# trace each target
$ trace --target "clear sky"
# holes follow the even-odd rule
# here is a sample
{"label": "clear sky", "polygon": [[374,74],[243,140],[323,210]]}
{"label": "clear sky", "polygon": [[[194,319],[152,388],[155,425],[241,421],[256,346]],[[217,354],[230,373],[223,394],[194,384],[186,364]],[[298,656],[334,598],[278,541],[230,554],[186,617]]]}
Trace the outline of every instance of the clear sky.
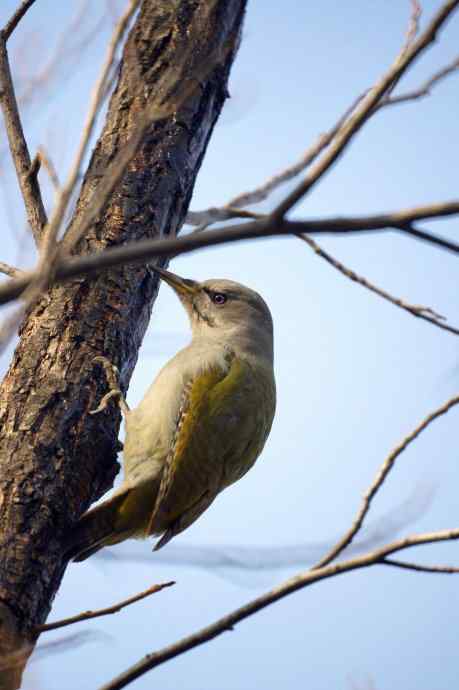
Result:
{"label": "clear sky", "polygon": [[[191,278],[227,277],[256,288],[266,299],[274,314],[278,410],[271,437],[257,465],[242,481],[224,493],[194,526],[176,540],[176,547],[206,546],[220,550],[232,546],[278,549],[291,546],[299,561],[308,548],[330,542],[349,527],[362,495],[388,451],[430,411],[458,389],[459,360],[457,338],[399,310],[341,276],[296,239],[286,238],[221,247],[177,258],[170,268]],[[458,579],[442,575],[422,575],[379,567],[323,582],[283,600],[214,641],[161,667],[132,686],[168,690],[225,690],[326,688],[444,690],[457,686]],[[194,191],[193,210],[224,203],[237,193],[251,189],[290,164],[388,67],[404,39],[409,11],[409,1],[299,2],[295,0],[250,0],[241,48],[231,77],[231,97],[216,128]],[[70,565],[50,619],[108,605],[160,581],[177,579],[177,586],[114,616],[81,626],[98,634],[81,646],[43,657],[30,666],[26,688],[30,690],[94,689],[145,655],[214,620],[302,568],[222,569],[200,568],[163,562],[146,542],[132,547],[144,561],[90,559],[86,564]],[[381,112],[365,127],[339,163],[295,212],[297,217],[370,213],[457,198],[458,151],[457,122],[459,75],[439,85],[430,98]],[[457,257],[392,233],[323,239],[319,242],[350,267],[402,299],[438,310],[459,326]],[[375,504],[372,519],[388,514],[407,523],[411,514],[404,502],[421,506],[416,523],[403,526],[402,534],[457,526],[457,410],[437,422],[403,455]],[[111,26],[106,22],[80,53],[71,30],[67,40],[76,57],[61,61],[50,84],[37,83],[23,108],[31,150],[44,143],[62,174],[71,160],[93,80],[97,74]],[[185,314],[169,288],[162,288],[128,396],[131,406],[141,399],[147,382],[189,337]],[[11,42],[23,78],[44,64],[70,18],[72,3],[39,0]],[[23,237],[24,217],[2,143],[0,216],[5,233],[0,260],[32,262],[33,254]],[[454,17],[441,37],[398,88],[413,88],[457,55],[459,16]],[[459,564],[454,543],[411,551],[408,558],[426,562]],[[85,11],[84,26],[89,33],[104,3],[93,3]],[[426,224],[426,228],[454,236],[458,220]],[[2,24],[16,6],[16,0],[3,0],[0,13]],[[432,503],[421,508],[426,487],[434,493]],[[442,3],[425,1],[426,18]],[[262,209],[266,211],[280,198],[282,190]],[[65,633],[57,630],[48,641],[61,639]]]}

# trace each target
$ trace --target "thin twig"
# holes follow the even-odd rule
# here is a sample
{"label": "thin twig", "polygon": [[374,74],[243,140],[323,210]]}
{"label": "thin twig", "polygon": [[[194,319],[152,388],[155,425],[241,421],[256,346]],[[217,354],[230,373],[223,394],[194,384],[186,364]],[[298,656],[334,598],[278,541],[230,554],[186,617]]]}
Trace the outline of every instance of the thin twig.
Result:
{"label": "thin twig", "polygon": [[0,272],[14,278],[19,277],[23,272],[19,269],[16,268],[4,262],[0,262]]}
{"label": "thin twig", "polygon": [[9,62],[4,28],[0,33],[0,103],[3,113],[9,145],[19,184],[32,233],[38,245],[43,229],[47,222],[47,218],[40,190],[36,176],[30,174],[31,166],[31,160],[23,130],[14,89]]}
{"label": "thin twig", "polygon": [[398,307],[410,313],[414,316],[425,320],[442,329],[459,336],[459,329],[453,327],[445,323],[445,317],[435,312],[432,308],[420,305],[414,305],[406,302],[392,295],[386,291],[372,283],[364,277],[359,275],[343,264],[317,244],[313,239],[303,234],[296,235],[311,247],[315,253],[326,261],[349,279],[359,284]]}
{"label": "thin twig", "polygon": [[224,221],[237,218],[245,219],[249,218],[256,219],[261,215],[243,208],[239,208],[229,204],[222,207],[211,207],[202,211],[195,212],[191,211],[186,215],[186,224],[196,226],[195,232],[202,232],[211,224],[218,221]]}
{"label": "thin twig", "polygon": [[90,610],[77,615],[39,626],[35,630],[40,633],[46,632],[87,620],[108,615],[114,614],[120,611],[124,608],[175,584],[174,580],[163,583],[154,585],[143,591],[118,603],[111,606],[93,611]]}
{"label": "thin twig", "polygon": [[[299,233],[316,234],[343,234],[392,229],[407,232],[416,221],[459,215],[459,199],[445,202],[414,207],[386,213],[367,216],[338,216],[322,219],[290,221],[286,219],[278,220],[270,214],[258,217],[253,223],[249,223],[218,227],[205,233],[201,233],[200,240],[196,238],[196,248],[202,246],[202,238],[213,238],[218,233],[228,241],[234,241],[228,238],[252,238],[282,234],[295,234]],[[422,239],[454,253],[459,253],[459,245],[440,237],[423,231]]]}
{"label": "thin twig", "polygon": [[59,191],[61,186],[60,183],[55,166],[42,146],[40,146],[37,151],[36,158],[39,162],[40,166],[43,166],[47,172],[50,179],[52,185],[55,191]]}
{"label": "thin twig", "polygon": [[80,142],[75,158],[66,181],[59,194],[49,224],[46,229],[46,235],[43,242],[42,251],[42,264],[52,264],[54,259],[52,252],[55,246],[57,236],[71,197],[79,177],[81,165],[86,154],[101,104],[107,78],[109,74],[119,45],[128,27],[129,23],[139,4],[139,0],[131,0],[116,26],[110,42],[101,73],[93,91]]}
{"label": "thin twig", "polygon": [[378,109],[385,107],[404,103],[410,101],[414,101],[430,95],[432,88],[445,78],[458,71],[459,67],[459,59],[457,56],[452,62],[432,75],[426,82],[416,89],[389,98],[384,100],[379,104]]}
{"label": "thin twig", "polygon": [[233,629],[236,624],[294,592],[320,581],[351,571],[379,564],[388,556],[405,549],[421,545],[459,539],[459,529],[454,529],[409,536],[398,540],[378,549],[354,558],[314,570],[310,570],[293,577],[216,621],[212,624],[156,652],[147,655],[140,661],[103,686],[98,690],[120,690],[147,672],[172,659],[219,636],[225,632]]}
{"label": "thin twig", "polygon": [[459,396],[454,396],[449,400],[430,414],[409,434],[396,446],[383,462],[374,480],[363,496],[362,504],[350,529],[336,545],[318,563],[314,568],[321,568],[327,565],[337,558],[353,540],[355,536],[361,528],[364,520],[371,506],[372,501],[384,482],[393,467],[395,462],[402,452],[435,420],[446,413],[453,407],[459,403]]}
{"label": "thin twig", "polygon": [[[406,54],[419,32],[419,21],[421,13],[421,8],[417,0],[410,0],[411,10],[407,30],[405,36],[405,40],[400,50],[399,56]],[[390,100],[391,96],[397,85],[398,80],[394,80],[385,93],[384,100],[386,101]],[[373,111],[374,113],[378,108],[378,104]]]}
{"label": "thin twig", "polygon": [[347,146],[369,117],[376,106],[387,93],[399,80],[406,70],[416,59],[435,39],[442,26],[459,5],[459,0],[450,0],[441,6],[432,20],[423,33],[407,48],[403,47],[388,71],[367,94],[354,112],[343,125],[333,142],[324,154],[310,170],[302,181],[275,209],[273,213],[277,218],[281,218],[311,190],[342,154]]}
{"label": "thin twig", "polygon": [[[32,75],[27,74],[18,87],[18,102],[22,108],[27,107],[34,98],[43,97],[44,90],[51,85],[54,77],[62,71],[66,64],[70,63],[66,73],[72,72],[71,61],[79,58],[83,53],[87,54],[91,42],[98,34],[102,27],[106,26],[106,16],[102,13],[95,23],[86,32],[82,31],[86,19],[91,16],[90,7],[93,0],[82,0],[71,3],[77,6],[68,23],[62,28],[52,53],[47,55],[46,61],[35,70],[34,65]],[[35,52],[41,53],[41,46],[35,46]]]}
{"label": "thin twig", "polygon": [[406,224],[408,225],[400,226],[398,229],[403,232],[431,244],[438,246],[451,252],[457,254],[459,253],[459,244],[453,241],[447,239],[420,229],[419,227],[415,226],[411,223]]}
{"label": "thin twig", "polygon": [[420,3],[416,0],[411,0],[411,10],[404,48],[405,50],[411,45],[418,34],[419,30],[419,21],[422,13],[422,9]]}
{"label": "thin twig", "polygon": [[365,93],[356,99],[345,111],[330,130],[320,135],[317,139],[305,152],[297,162],[270,178],[260,186],[250,191],[242,193],[233,198],[221,208],[211,208],[198,212],[188,212],[186,219],[187,224],[199,226],[198,231],[203,229],[211,223],[217,221],[226,220],[237,217],[241,218],[246,217],[247,211],[242,211],[246,206],[266,200],[273,191],[305,170],[332,141],[343,125],[365,95]]}
{"label": "thin twig", "polygon": [[35,0],[23,0],[23,2],[10,19],[5,26],[3,30],[3,36],[6,43],[13,32],[30,7],[34,4]]}
{"label": "thin twig", "polygon": [[459,574],[459,567],[445,566],[429,566],[403,561],[396,559],[390,559],[386,558],[381,561],[382,564],[419,572],[447,574]]}

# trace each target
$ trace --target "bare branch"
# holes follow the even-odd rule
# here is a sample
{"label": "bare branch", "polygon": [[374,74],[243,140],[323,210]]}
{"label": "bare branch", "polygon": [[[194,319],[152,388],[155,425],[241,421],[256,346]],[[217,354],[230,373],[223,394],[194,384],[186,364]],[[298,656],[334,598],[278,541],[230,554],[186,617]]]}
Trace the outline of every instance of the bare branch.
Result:
{"label": "bare branch", "polygon": [[38,245],[43,228],[48,223],[36,175],[31,174],[31,160],[23,130],[13,85],[6,44],[5,29],[0,34],[0,103],[3,113],[9,145],[26,210],[29,223],[35,240]]}
{"label": "bare branch", "polygon": [[19,276],[23,273],[21,270],[9,265],[9,264],[0,261],[0,272],[14,278]]}
{"label": "bare branch", "polygon": [[[199,232],[212,223],[235,218],[247,218],[250,212],[243,210],[247,206],[265,201],[273,191],[305,170],[332,141],[342,126],[353,111],[366,94],[366,91],[354,102],[337,122],[334,127],[324,134],[320,135],[317,140],[303,155],[299,161],[273,176],[260,186],[250,191],[241,193],[219,208],[211,207],[202,211],[192,211],[188,213],[186,221],[189,225],[198,226]],[[459,58],[455,58],[452,62],[433,74],[428,80],[415,90],[403,93],[397,96],[387,96],[375,107],[371,115],[381,111],[386,107],[420,99],[430,95],[432,88],[445,78],[458,71],[459,67]],[[255,218],[258,214],[252,213],[251,217]]]}
{"label": "bare branch", "polygon": [[211,224],[217,221],[223,221],[238,218],[246,219],[247,218],[256,219],[263,216],[259,214],[247,210],[243,208],[239,208],[232,206],[230,201],[230,204],[220,207],[211,207],[202,211],[195,212],[191,211],[187,214],[186,220],[186,224],[190,225],[197,226],[195,232],[200,232],[206,229]]}
{"label": "bare branch", "polygon": [[344,124],[331,145],[322,157],[310,170],[304,179],[277,207],[272,213],[278,218],[282,218],[299,200],[303,198],[341,155],[351,140],[360,129],[380,101],[399,80],[406,70],[435,39],[442,26],[459,5],[459,0],[449,0],[442,5],[424,32],[407,48],[403,47],[401,51],[388,71],[367,94],[351,116]]}
{"label": "bare branch", "polygon": [[48,226],[42,249],[42,262],[52,265],[53,261],[51,255],[64,215],[78,179],[82,162],[86,153],[92,135],[104,92],[107,79],[111,69],[117,49],[128,27],[129,23],[139,4],[139,0],[131,0],[116,26],[110,42],[106,57],[102,70],[91,97],[89,109],[78,149],[66,182],[60,192]]}
{"label": "bare branch", "polygon": [[421,16],[422,12],[422,8],[418,0],[411,0],[411,10],[409,22],[408,27],[406,34],[405,47],[404,45],[405,50],[410,46],[418,34],[419,30],[419,20]]}
{"label": "bare branch", "polygon": [[395,462],[402,452],[435,420],[446,413],[453,407],[459,403],[459,396],[455,396],[449,400],[430,414],[409,434],[397,445],[387,457],[380,468],[373,482],[364,494],[362,505],[350,529],[328,554],[320,560],[316,567],[321,568],[327,565],[337,558],[352,541],[360,529],[369,510],[373,499],[381,487],[393,467]]}
{"label": "bare branch", "polygon": [[103,686],[98,690],[120,690],[138,678],[159,665],[217,637],[223,633],[233,629],[236,624],[294,592],[320,581],[351,571],[379,564],[392,554],[419,545],[455,540],[459,539],[459,528],[409,536],[358,557],[299,574],[293,577],[218,620],[212,624],[177,642],[156,652],[149,654],[136,664]]}
{"label": "bare branch", "polygon": [[[315,143],[307,149],[299,161],[273,176],[260,186],[250,191],[242,193],[233,198],[223,206],[218,208],[212,207],[198,212],[190,211],[187,215],[186,222],[190,225],[199,226],[196,231],[201,231],[214,222],[228,220],[234,218],[256,218],[258,214],[246,211],[244,207],[265,201],[275,189],[303,172],[332,141],[346,120],[366,94],[366,91],[353,103],[338,121],[333,128],[324,134],[320,135]],[[415,101],[430,95],[432,88],[445,78],[458,71],[459,67],[459,58],[455,58],[453,61],[435,73],[416,90],[403,93],[397,96],[387,96],[375,107],[371,115],[375,114],[387,107],[411,101]]]}
{"label": "bare branch", "polygon": [[419,228],[414,226],[411,222],[406,225],[398,227],[398,229],[418,239],[420,239],[428,243],[438,246],[451,252],[457,254],[459,253],[459,244],[445,238],[434,235]]}
{"label": "bare branch", "polygon": [[382,564],[419,572],[447,574],[459,574],[459,567],[443,566],[428,566],[415,563],[407,562],[396,559],[388,559],[386,558],[381,561]]}
{"label": "bare branch", "polygon": [[337,121],[329,131],[319,136],[314,144],[308,148],[298,161],[281,172],[273,176],[260,186],[251,191],[240,194],[233,198],[222,208],[212,208],[199,212],[188,212],[186,220],[188,224],[201,226],[198,230],[213,222],[220,220],[225,220],[237,217],[241,218],[246,217],[247,211],[237,211],[249,205],[262,202],[267,199],[273,191],[286,182],[292,179],[305,170],[332,141],[350,115],[361,101],[365,94],[356,99]]}
{"label": "bare branch", "polygon": [[418,89],[400,94],[383,100],[378,107],[378,109],[388,106],[395,105],[409,101],[417,100],[430,95],[432,88],[438,84],[442,80],[459,70],[459,58],[456,57],[453,61],[435,73],[425,82]]}
{"label": "bare branch", "polygon": [[[17,99],[22,109],[28,107],[32,101],[43,94],[45,89],[50,86],[53,80],[62,70],[66,63],[73,60],[77,60],[79,55],[87,51],[91,42],[100,31],[107,19],[103,13],[94,24],[86,32],[81,31],[85,21],[90,15],[89,8],[92,0],[81,0],[72,4],[76,5],[75,9],[70,20],[62,30],[53,51],[47,58],[44,64],[40,64],[37,70],[34,65],[33,74],[27,74],[26,78],[21,80],[18,89]],[[42,52],[39,45],[38,52]]]}
{"label": "bare branch", "polygon": [[35,0],[24,0],[20,6],[4,27],[3,32],[3,37],[6,43],[15,29],[30,7],[34,4]]}
{"label": "bare branch", "polygon": [[[224,242],[247,238],[268,237],[280,234],[295,234],[299,233],[314,234],[342,234],[394,229],[405,232],[413,229],[413,223],[420,220],[442,218],[454,215],[459,215],[459,201],[455,200],[410,208],[387,213],[368,216],[339,216],[323,219],[290,221],[285,219],[277,220],[272,214],[258,217],[255,222],[221,227],[205,233],[197,242],[196,248],[207,245],[202,243],[203,236],[209,239],[213,245],[214,234],[218,233],[225,238]],[[422,239],[454,253],[459,253],[459,245],[438,236],[423,231]]]}
{"label": "bare branch", "polygon": [[[459,200],[405,209],[387,214],[363,217],[336,217],[322,220],[302,221],[277,220],[269,215],[254,221],[223,228],[217,228],[201,233],[193,233],[179,238],[171,237],[159,240],[145,240],[107,249],[103,251],[79,257],[61,260],[50,283],[62,282],[83,275],[96,274],[103,270],[126,264],[141,263],[149,263],[155,258],[177,256],[207,247],[249,239],[264,238],[282,235],[296,235],[300,233],[315,234],[343,234],[385,230],[393,228],[398,229],[416,220],[445,217],[459,214]],[[28,272],[18,279],[11,280],[0,286],[0,304],[4,304],[18,298],[37,276],[37,272]],[[89,204],[85,212],[83,224],[75,226],[79,232],[88,221],[87,212],[92,218],[101,199],[98,195]],[[110,187],[113,177],[109,175],[105,184]]]}
{"label": "bare branch", "polygon": [[312,248],[315,253],[326,261],[349,279],[359,284],[398,307],[407,311],[414,316],[425,320],[440,328],[459,336],[459,329],[453,327],[445,323],[445,317],[439,314],[429,307],[418,305],[413,305],[402,300],[394,296],[370,282],[364,277],[359,275],[347,267],[330,254],[324,250],[311,238],[303,234],[297,234],[298,238],[304,241]]}
{"label": "bare branch", "polygon": [[114,614],[120,611],[124,608],[175,584],[174,580],[168,582],[154,585],[143,591],[135,595],[109,607],[92,611],[83,612],[77,615],[46,624],[37,627],[36,631],[40,633],[49,631],[83,621],[95,618]]}
{"label": "bare branch", "polygon": [[50,179],[52,185],[56,191],[60,191],[60,184],[56,169],[53,163],[45,151],[44,147],[40,146],[37,151],[36,158],[35,156],[34,161],[37,160],[39,167],[43,166],[47,172]]}

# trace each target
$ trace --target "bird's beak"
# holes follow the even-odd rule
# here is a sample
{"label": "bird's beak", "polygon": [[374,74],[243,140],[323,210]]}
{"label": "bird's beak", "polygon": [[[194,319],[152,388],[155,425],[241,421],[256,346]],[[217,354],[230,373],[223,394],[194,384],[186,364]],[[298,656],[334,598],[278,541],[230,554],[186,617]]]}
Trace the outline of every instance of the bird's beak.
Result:
{"label": "bird's beak", "polygon": [[199,283],[190,279],[186,279],[159,267],[153,266],[153,268],[168,285],[174,289],[178,296],[186,301],[190,301],[199,289]]}

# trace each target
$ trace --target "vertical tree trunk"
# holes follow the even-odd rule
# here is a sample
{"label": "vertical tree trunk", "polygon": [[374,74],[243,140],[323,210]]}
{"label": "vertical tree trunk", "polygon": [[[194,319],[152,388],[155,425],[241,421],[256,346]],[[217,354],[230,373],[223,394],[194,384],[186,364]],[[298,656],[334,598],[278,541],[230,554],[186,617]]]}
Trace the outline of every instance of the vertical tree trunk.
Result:
{"label": "vertical tree trunk", "polygon": [[[119,367],[123,389],[127,388],[157,291],[157,282],[145,266],[124,267],[91,279],[82,278],[50,290],[33,309],[22,326],[20,342],[0,390],[0,651],[5,654],[34,639],[34,627],[45,620],[65,569],[62,547],[65,531],[91,503],[110,487],[118,468],[116,459],[119,416],[113,405],[97,416],[87,416],[106,389],[105,379],[93,364],[94,357],[102,353]],[[238,42],[246,0],[144,0],[125,47],[117,87],[112,97],[105,125],[88,168],[73,221],[83,212],[110,161],[123,145],[157,89],[166,83],[180,93],[184,53],[189,74],[196,74],[196,86],[160,121],[152,123],[114,194],[77,249],[81,254],[115,244],[177,232],[187,210],[192,190],[212,130],[226,96],[228,75]],[[0,671],[2,688],[18,687],[21,670]]]}

